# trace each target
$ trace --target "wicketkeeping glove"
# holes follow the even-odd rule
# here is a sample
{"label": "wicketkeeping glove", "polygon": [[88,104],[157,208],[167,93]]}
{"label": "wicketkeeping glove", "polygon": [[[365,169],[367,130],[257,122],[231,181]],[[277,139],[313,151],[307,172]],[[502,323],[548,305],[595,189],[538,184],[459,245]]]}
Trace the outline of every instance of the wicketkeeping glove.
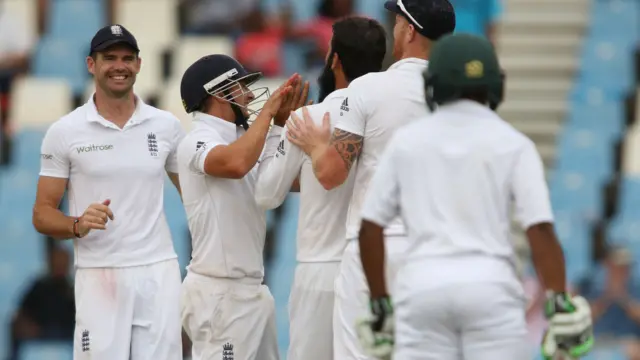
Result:
{"label": "wicketkeeping glove", "polygon": [[389,297],[381,297],[383,298],[371,299],[370,303],[371,317],[359,321],[356,325],[356,330],[363,350],[369,355],[379,359],[391,359],[393,351],[394,341],[393,307]]}
{"label": "wicketkeeping glove", "polygon": [[549,326],[543,338],[541,349],[543,357],[547,360],[553,359],[556,355],[561,354],[576,359],[580,358],[589,353],[594,343],[591,310],[589,304],[584,298],[579,296],[572,298],[568,295],[564,293],[550,293],[547,297],[545,305],[545,314],[549,322]]}

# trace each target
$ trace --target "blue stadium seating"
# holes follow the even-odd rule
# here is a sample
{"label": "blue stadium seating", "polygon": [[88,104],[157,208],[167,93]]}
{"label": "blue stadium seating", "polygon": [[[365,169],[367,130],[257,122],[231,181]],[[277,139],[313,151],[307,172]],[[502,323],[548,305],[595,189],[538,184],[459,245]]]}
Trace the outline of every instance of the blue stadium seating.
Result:
{"label": "blue stadium seating", "polygon": [[605,0],[591,0],[590,34],[596,34],[605,36],[611,39],[619,38],[625,38],[630,42],[640,39],[640,3],[635,0],[619,0],[615,1]]}
{"label": "blue stadium seating", "polygon": [[[571,103],[564,129],[558,138],[557,161],[550,187],[558,234],[566,254],[569,279],[573,281],[584,275],[589,266],[591,255],[590,223],[602,214],[601,187],[612,172],[612,145],[624,132],[624,121],[620,99],[632,85],[631,46],[640,40],[640,0],[592,0],[591,24],[580,53],[582,60],[569,98]],[[0,169],[0,227],[3,234],[0,250],[4,257],[0,264],[0,318],[6,322],[13,310],[20,295],[35,277],[44,270],[44,239],[31,226],[31,214],[39,168],[39,148],[45,130],[20,131],[16,136],[15,165],[7,169]],[[91,36],[105,23],[104,1],[100,0],[53,0],[47,33],[38,44],[32,66],[35,76],[64,78],[71,84],[76,96],[84,92],[88,76],[84,62]],[[275,261],[268,278],[269,285],[276,301],[279,345],[284,359],[289,342],[287,304],[295,266],[295,245],[299,197],[293,194],[286,200],[283,220],[278,227],[278,241]],[[640,231],[640,179],[626,178],[621,193],[619,215],[607,230],[611,240],[628,245],[636,256],[640,257],[640,244],[634,241]],[[165,209],[183,274],[190,257],[186,219],[180,198],[168,180],[165,191]],[[19,360],[59,360],[71,358],[69,344],[36,343],[26,345]],[[304,49],[288,44],[283,48],[284,73],[304,72]],[[319,0],[291,1],[296,22],[306,21],[315,14]],[[356,12],[382,19],[386,16],[381,0],[359,0]],[[620,347],[605,347],[588,356],[587,360],[621,360],[625,358]],[[0,326],[0,351],[6,349],[6,327]],[[281,0],[265,0],[263,5],[273,11],[281,5]],[[311,98],[316,99],[318,88],[313,85]],[[65,246],[71,246],[73,242],[65,242]]]}
{"label": "blue stadium seating", "polygon": [[56,0],[51,2],[51,11],[49,21],[48,34],[54,37],[61,38],[74,39],[76,44],[88,44],[97,30],[106,25],[105,1],[99,0]]}
{"label": "blue stadium seating", "polygon": [[634,177],[626,176],[622,181],[619,193],[618,202],[618,213],[609,226],[607,232],[609,240],[613,243],[626,246],[634,254],[636,258],[640,257],[640,240],[638,236],[640,233],[640,209],[638,205],[640,202],[640,177]]}
{"label": "blue stadium seating", "polygon": [[88,42],[79,42],[71,38],[66,38],[62,36],[57,36],[49,35],[43,37],[39,42],[34,56],[32,73],[36,76],[46,78],[58,78],[65,79],[69,83],[75,95],[81,95],[85,90],[89,75],[86,64],[85,59],[89,51],[89,47]]}
{"label": "blue stadium seating", "polygon": [[296,73],[303,74],[306,67],[306,63],[305,54],[308,53],[309,47],[304,44],[300,42],[290,42],[286,41],[283,45],[282,50],[282,69],[284,74],[291,74]]}
{"label": "blue stadium seating", "polygon": [[556,211],[555,216],[555,225],[558,237],[564,250],[567,255],[566,261],[567,273],[567,277],[570,283],[575,283],[582,277],[591,266],[592,250],[589,234],[588,221],[589,219],[571,212]]}
{"label": "blue stadium seating", "polygon": [[19,360],[68,360],[73,358],[73,349],[72,344],[67,343],[49,342],[42,342],[34,341],[25,343],[21,348],[19,356]]}
{"label": "blue stadium seating", "polygon": [[23,130],[14,135],[14,155],[15,166],[25,170],[29,172],[29,174],[37,174],[39,172],[40,162],[40,149],[46,130],[44,129],[38,130],[33,129],[29,130]]}
{"label": "blue stadium seating", "polygon": [[299,194],[292,194],[288,196],[283,205],[284,209],[281,222],[276,230],[277,238],[277,246],[274,261],[267,278],[268,284],[276,303],[276,322],[281,358],[286,359],[286,352],[288,348],[289,340],[288,301],[296,263],[296,236],[299,205]]}
{"label": "blue stadium seating", "polygon": [[558,147],[559,156],[557,161],[556,170],[561,171],[568,171],[581,174],[602,182],[613,170],[613,150],[611,144],[601,133],[594,131],[583,125],[583,128],[574,128],[569,124],[559,136]]}
{"label": "blue stadium seating", "polygon": [[626,355],[622,346],[618,345],[616,346],[609,346],[602,348],[595,348],[592,352],[581,360],[626,360],[628,359]]}
{"label": "blue stadium seating", "polygon": [[[565,126],[574,129],[582,129],[591,130],[600,136],[604,136],[604,141],[617,140],[622,133],[624,128],[624,118],[622,105],[618,98],[613,101],[613,99],[602,99],[602,102],[597,102],[590,100],[589,87],[574,88],[574,96],[569,109],[565,122]],[[594,87],[590,89],[598,89],[600,88]]]}
{"label": "blue stadium seating", "polygon": [[[625,90],[629,90],[633,84],[633,68],[632,57],[634,44],[612,39],[600,37],[586,39],[583,48],[580,67],[578,75],[580,79],[587,79],[592,85],[603,86],[609,88],[619,88]],[[610,76],[615,73],[617,76]]]}

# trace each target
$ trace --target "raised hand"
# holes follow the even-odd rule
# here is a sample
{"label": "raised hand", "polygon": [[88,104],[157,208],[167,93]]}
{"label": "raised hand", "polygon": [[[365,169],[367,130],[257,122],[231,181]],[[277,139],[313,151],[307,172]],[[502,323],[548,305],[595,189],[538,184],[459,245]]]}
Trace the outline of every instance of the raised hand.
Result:
{"label": "raised hand", "polygon": [[283,103],[287,98],[295,85],[296,81],[299,81],[299,75],[294,73],[290,78],[271,94],[269,98],[266,102],[261,111],[261,112],[266,112],[269,116],[269,121],[277,115],[279,110]]}
{"label": "raised hand", "polygon": [[281,127],[285,125],[291,112],[303,107],[307,101],[309,92],[309,81],[303,83],[302,78],[298,76],[292,85],[293,89],[282,103],[279,110],[274,118],[274,124]]}

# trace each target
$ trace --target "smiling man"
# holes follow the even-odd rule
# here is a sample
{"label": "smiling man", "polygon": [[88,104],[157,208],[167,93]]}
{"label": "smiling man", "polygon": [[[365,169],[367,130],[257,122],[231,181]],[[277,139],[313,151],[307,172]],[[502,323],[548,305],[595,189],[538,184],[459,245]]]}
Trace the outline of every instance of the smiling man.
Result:
{"label": "smiling man", "polygon": [[[74,339],[74,359],[111,360],[176,360],[182,358],[179,300],[181,280],[177,258],[163,209],[165,171],[179,191],[176,149],[184,134],[178,119],[169,113],[147,105],[133,93],[133,87],[141,65],[137,41],[132,34],[120,25],[111,25],[98,31],[91,42],[90,55],[86,58],[88,70],[94,77],[96,91],[87,103],[50,125],[42,144],[40,175],[33,215],[33,224],[40,233],[59,239],[74,239],[76,273],[75,278],[76,324]],[[69,215],[57,210],[62,197],[68,188]]]}

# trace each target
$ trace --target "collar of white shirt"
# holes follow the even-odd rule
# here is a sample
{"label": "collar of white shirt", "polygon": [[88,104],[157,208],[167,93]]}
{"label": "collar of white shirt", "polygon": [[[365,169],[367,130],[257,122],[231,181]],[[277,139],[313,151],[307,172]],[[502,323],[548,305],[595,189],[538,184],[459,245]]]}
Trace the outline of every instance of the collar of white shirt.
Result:
{"label": "collar of white shirt", "polygon": [[[136,94],[136,108],[132,116],[126,124],[125,123],[124,129],[141,123],[153,117],[153,113],[150,106],[146,104]],[[87,120],[91,122],[96,122],[104,126],[119,129],[116,125],[110,121],[107,120],[98,113],[94,99],[95,93],[92,94],[87,103]]]}
{"label": "collar of white shirt", "polygon": [[[483,105],[475,101],[470,100],[466,99],[460,99],[443,105],[438,108],[438,112],[442,113],[461,114],[473,114],[475,118],[497,118],[498,116],[495,112],[490,109],[487,105]],[[459,118],[464,118],[466,117],[453,116],[454,119]]]}
{"label": "collar of white shirt", "polygon": [[417,65],[422,67],[426,67],[428,66],[428,62],[427,60],[411,57],[409,58],[402,59],[396,62],[389,67],[390,71],[392,69],[400,68],[408,66],[413,66]]}
{"label": "collar of white shirt", "polygon": [[221,136],[223,140],[231,142],[235,141],[238,137],[236,124],[211,115],[205,113],[199,112],[194,113],[193,121],[194,127],[204,127],[209,128],[214,130]]}

